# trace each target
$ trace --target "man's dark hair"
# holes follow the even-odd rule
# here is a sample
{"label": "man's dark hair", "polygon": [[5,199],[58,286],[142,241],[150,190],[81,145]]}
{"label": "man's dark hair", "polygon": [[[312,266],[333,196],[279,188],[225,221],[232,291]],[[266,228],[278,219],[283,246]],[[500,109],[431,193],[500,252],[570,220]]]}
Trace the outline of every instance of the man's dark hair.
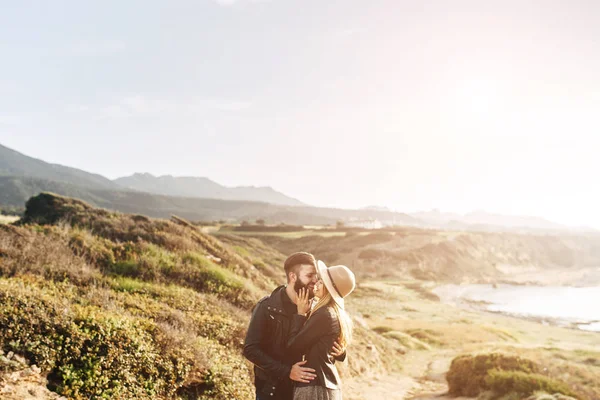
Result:
{"label": "man's dark hair", "polygon": [[298,275],[300,265],[306,264],[316,266],[316,261],[315,257],[311,254],[306,252],[296,252],[291,255],[285,260],[284,265],[287,280],[289,283],[289,273],[293,272]]}

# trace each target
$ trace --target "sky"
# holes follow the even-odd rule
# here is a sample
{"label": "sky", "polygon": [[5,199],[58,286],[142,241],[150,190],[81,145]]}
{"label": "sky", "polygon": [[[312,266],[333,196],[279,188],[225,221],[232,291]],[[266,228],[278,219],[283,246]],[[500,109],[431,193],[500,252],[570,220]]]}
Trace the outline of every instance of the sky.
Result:
{"label": "sky", "polygon": [[268,186],[312,205],[354,208],[375,205],[406,212],[433,209],[461,213],[478,210],[507,214],[541,216],[560,223],[600,227],[598,171],[600,166],[600,1],[456,0],[184,0],[20,1],[0,0],[0,143],[30,156],[115,178],[142,171],[157,175],[204,176],[227,186]]}

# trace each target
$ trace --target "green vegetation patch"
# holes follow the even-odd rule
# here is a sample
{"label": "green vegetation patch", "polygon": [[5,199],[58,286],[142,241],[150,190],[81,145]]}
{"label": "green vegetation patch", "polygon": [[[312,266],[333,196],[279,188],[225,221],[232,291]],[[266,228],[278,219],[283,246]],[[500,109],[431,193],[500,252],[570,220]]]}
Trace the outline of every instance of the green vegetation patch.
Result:
{"label": "green vegetation patch", "polygon": [[[50,390],[74,399],[103,398],[138,399],[171,398],[217,399],[250,398],[252,385],[248,366],[239,353],[240,340],[243,335],[243,326],[227,304],[220,306],[218,298],[200,294],[184,288],[166,287],[127,278],[115,278],[114,287],[122,290],[94,289],[90,293],[68,283],[57,283],[30,276],[22,278],[0,279],[0,347],[1,351],[22,355],[30,363],[38,365],[48,376]],[[169,301],[175,303],[186,311],[177,310],[167,305]]]}
{"label": "green vegetation patch", "polygon": [[21,355],[47,372],[51,389],[70,398],[114,397],[125,398],[149,398],[155,395],[165,396],[174,391],[177,385],[182,383],[190,367],[187,363],[175,364],[169,359],[168,354],[162,355],[149,334],[153,326],[143,321],[131,320],[125,316],[112,314],[94,307],[85,307],[68,302],[70,288],[64,285],[40,287],[33,287],[25,282],[16,280],[0,280],[0,324],[3,328],[0,332],[0,347],[5,351],[11,351]]}
{"label": "green vegetation patch", "polygon": [[500,353],[488,353],[490,354],[468,355],[457,356],[452,362],[446,377],[449,387],[449,394],[457,396],[465,396],[474,397],[487,390],[491,389],[487,379],[491,370],[510,371],[518,371],[526,373],[535,373],[539,372],[539,368],[537,364],[530,360],[516,356],[508,355]]}
{"label": "green vegetation patch", "polygon": [[414,338],[426,343],[433,345],[439,346],[444,343],[439,339],[440,333],[430,329],[410,329],[405,332]]}
{"label": "green vegetation patch", "polygon": [[391,331],[383,333],[384,337],[395,340],[401,345],[405,348],[419,350],[431,350],[431,346],[429,344],[422,341],[406,333],[398,331]]}
{"label": "green vegetation patch", "polygon": [[508,371],[493,369],[489,371],[485,380],[487,385],[498,397],[509,394],[516,394],[520,396],[528,396],[533,394],[538,391],[542,391],[553,394],[557,393],[569,396],[575,396],[575,394],[563,383],[543,375],[521,371]]}

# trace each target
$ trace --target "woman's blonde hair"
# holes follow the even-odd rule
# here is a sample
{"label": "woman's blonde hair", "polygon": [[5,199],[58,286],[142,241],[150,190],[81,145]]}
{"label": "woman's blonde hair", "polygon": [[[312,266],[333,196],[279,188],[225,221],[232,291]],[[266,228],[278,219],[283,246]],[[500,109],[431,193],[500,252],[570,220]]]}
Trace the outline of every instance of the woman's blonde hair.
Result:
{"label": "woman's blonde hair", "polygon": [[325,295],[317,301],[312,310],[310,315],[312,316],[318,309],[325,307],[332,307],[337,317],[340,324],[340,334],[338,342],[343,348],[347,347],[350,343],[352,339],[353,324],[351,319],[344,309],[337,304],[324,285],[323,288]]}

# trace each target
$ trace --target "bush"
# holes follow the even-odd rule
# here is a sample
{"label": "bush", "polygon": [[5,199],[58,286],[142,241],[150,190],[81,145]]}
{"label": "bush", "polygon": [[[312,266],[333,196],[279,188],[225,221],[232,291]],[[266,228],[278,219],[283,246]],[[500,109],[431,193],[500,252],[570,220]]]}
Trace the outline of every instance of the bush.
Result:
{"label": "bush", "polygon": [[566,385],[551,378],[538,374],[519,371],[506,371],[494,369],[489,371],[485,380],[487,385],[496,395],[500,396],[513,393],[523,396],[528,396],[533,394],[537,391],[544,391],[548,393],[558,393],[569,396],[574,396],[574,394]]}
{"label": "bush", "polygon": [[0,261],[0,276],[11,277],[33,274],[42,276],[49,280],[58,282],[68,281],[82,285],[88,285],[101,279],[100,271],[88,264],[84,258],[73,253],[67,240],[59,234],[56,230],[36,225],[30,229],[14,226],[0,225],[0,253],[2,257]]}
{"label": "bush", "polygon": [[48,372],[49,386],[58,393],[76,399],[99,397],[138,398],[150,398],[172,394],[185,378],[189,365],[172,363],[168,354],[161,355],[150,334],[153,328],[151,324],[132,320],[124,316],[117,316],[95,308],[65,304],[65,298],[76,296],[69,285],[49,286],[31,291],[30,285],[13,281],[0,281],[0,336],[0,347],[5,351],[13,351]]}
{"label": "bush", "polygon": [[439,333],[430,329],[410,329],[405,332],[414,338],[415,338],[423,342],[433,345],[443,345],[439,338]]}
{"label": "bush", "polygon": [[191,287],[201,291],[215,293],[239,305],[246,307],[251,307],[255,300],[254,296],[248,292],[246,286],[238,276],[229,270],[218,265],[209,260],[198,253],[190,252],[183,257],[183,262],[190,266],[182,275],[181,278],[187,281]]}
{"label": "bush", "polygon": [[527,373],[537,373],[539,368],[536,363],[530,360],[515,356],[507,355],[500,353],[491,353],[473,356],[467,355],[456,357],[452,362],[446,377],[449,387],[449,394],[456,396],[463,396],[474,397],[485,391],[491,389],[486,379],[491,370],[512,371],[519,371]]}
{"label": "bush", "polygon": [[[37,364],[48,376],[50,389],[73,399],[102,398],[137,399],[174,398],[214,399],[250,399],[252,386],[248,365],[239,354],[240,343],[245,326],[228,303],[222,303],[213,296],[201,295],[187,289],[157,285],[121,278],[115,281],[115,289],[121,288],[122,292],[100,291],[88,295],[94,304],[90,304],[77,288],[67,283],[54,283],[30,277],[26,280],[16,278],[0,281],[0,351],[10,351],[23,356],[31,363]],[[182,309],[192,309],[194,313],[184,314],[167,306],[167,302],[175,303]],[[181,319],[181,326],[169,317],[169,313]],[[112,311],[97,306],[109,304]],[[123,306],[132,307],[126,312]]]}
{"label": "bush", "polygon": [[422,350],[431,350],[431,346],[428,344],[406,333],[398,331],[391,331],[383,334],[384,337],[396,340],[399,343],[404,347],[409,349]]}
{"label": "bush", "polygon": [[95,237],[90,232],[81,229],[73,228],[71,232],[71,237],[68,244],[75,254],[82,256],[91,264],[95,264],[104,269],[109,268],[116,262],[115,255],[112,249],[114,245],[109,240]]}

